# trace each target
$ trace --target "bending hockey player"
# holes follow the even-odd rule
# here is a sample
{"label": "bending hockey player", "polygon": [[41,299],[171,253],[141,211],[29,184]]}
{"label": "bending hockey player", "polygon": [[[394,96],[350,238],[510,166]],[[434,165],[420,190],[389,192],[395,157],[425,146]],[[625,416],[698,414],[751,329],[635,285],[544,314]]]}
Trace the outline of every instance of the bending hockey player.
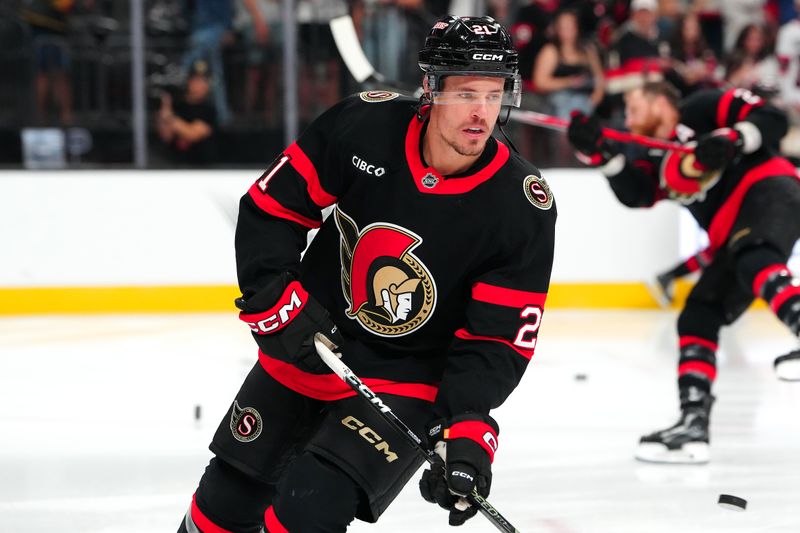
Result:
{"label": "bending hockey player", "polygon": [[[696,144],[693,155],[644,149],[623,153],[602,137],[597,119],[576,113],[570,124],[567,135],[583,161],[600,166],[617,198],[629,207],[648,207],[663,199],[673,199],[685,205],[709,236],[711,260],[690,293],[678,320],[679,347],[678,380],[681,416],[676,425],[641,438],[636,457],[644,461],[701,463],[709,461],[709,418],[713,401],[712,386],[716,376],[716,354],[720,329],[736,320],[757,296],[762,298],[795,335],[800,335],[800,282],[785,265],[796,240],[800,237],[800,181],[793,165],[777,154],[778,143],[788,127],[785,115],[745,89],[700,91],[679,105],[676,91],[666,83],[650,83],[626,94],[626,125],[635,133]],[[775,360],[775,368],[781,378],[800,378],[800,349]]]}
{"label": "bending hockey player", "polygon": [[[344,532],[354,518],[374,523],[424,461],[411,446],[325,365],[314,350],[313,335],[320,331],[336,344],[344,362],[418,435],[431,435],[430,447],[441,451],[442,462],[425,472],[419,487],[424,497],[448,509],[450,524],[461,524],[477,512],[461,498],[476,488],[483,497],[489,494],[499,429],[490,414],[516,388],[534,352],[552,267],[556,208],[548,185],[536,168],[491,136],[502,110],[520,103],[518,60],[507,31],[491,18],[443,17],[434,25],[418,58],[424,74],[424,93],[419,101],[384,91],[364,92],[346,99],[324,113],[268,167],[241,199],[235,242],[241,298],[236,302],[258,345],[258,357],[209,446],[215,454],[202,477],[179,532]],[[301,259],[308,230],[321,228]],[[335,203],[333,213],[323,222],[320,210]]]}

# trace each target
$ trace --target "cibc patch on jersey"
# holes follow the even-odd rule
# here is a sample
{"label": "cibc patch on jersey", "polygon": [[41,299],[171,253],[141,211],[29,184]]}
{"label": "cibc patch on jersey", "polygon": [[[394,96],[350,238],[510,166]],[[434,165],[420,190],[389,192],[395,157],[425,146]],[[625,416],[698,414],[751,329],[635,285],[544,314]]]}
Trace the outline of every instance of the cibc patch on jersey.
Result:
{"label": "cibc patch on jersey", "polygon": [[400,95],[399,93],[388,91],[381,91],[378,90],[374,91],[366,91],[359,93],[359,98],[365,102],[373,103],[389,101],[399,97]]}
{"label": "cibc patch on jersey", "polygon": [[548,184],[542,177],[535,175],[528,175],[523,182],[523,189],[527,199],[536,207],[540,209],[547,210],[551,208],[553,204],[553,196]]}
{"label": "cibc patch on jersey", "polygon": [[350,305],[346,313],[348,318],[355,320],[366,330],[383,337],[396,337],[406,335],[418,329],[431,317],[435,309],[437,296],[434,280],[425,265],[410,252],[422,242],[422,238],[407,229],[389,223],[372,223],[360,231],[353,219],[336,207],[334,213],[335,221],[340,233],[341,278],[343,294]]}

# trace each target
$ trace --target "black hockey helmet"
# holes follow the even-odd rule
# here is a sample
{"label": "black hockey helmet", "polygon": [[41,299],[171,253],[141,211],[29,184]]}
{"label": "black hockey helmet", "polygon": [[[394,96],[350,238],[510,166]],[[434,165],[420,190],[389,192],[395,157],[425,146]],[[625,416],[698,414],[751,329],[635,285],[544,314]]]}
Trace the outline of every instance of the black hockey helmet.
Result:
{"label": "black hockey helmet", "polygon": [[506,79],[504,99],[503,104],[518,107],[521,94],[521,81],[518,71],[518,54],[506,29],[491,17],[460,17],[449,15],[439,19],[433,26],[426,39],[423,49],[419,52],[418,63],[425,75],[432,93],[441,90],[441,82],[444,77],[452,75],[463,75],[502,77]]}

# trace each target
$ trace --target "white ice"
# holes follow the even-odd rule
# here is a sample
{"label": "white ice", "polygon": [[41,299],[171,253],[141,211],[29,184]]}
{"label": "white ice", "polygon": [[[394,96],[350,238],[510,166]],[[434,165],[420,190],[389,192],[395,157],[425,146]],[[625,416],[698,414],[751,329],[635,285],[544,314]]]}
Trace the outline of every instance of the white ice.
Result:
{"label": "white ice", "polygon": [[[777,381],[771,370],[772,358],[796,347],[796,342],[768,311],[752,311],[723,335],[712,425],[712,462],[707,466],[668,466],[637,463],[631,456],[639,435],[673,423],[677,415],[674,311],[551,311],[546,312],[536,356],[519,388],[495,414],[502,427],[490,501],[523,533],[799,533],[800,521],[800,385]],[[207,444],[255,357],[253,341],[234,313],[227,314],[4,317],[0,321],[0,533],[151,533],[175,531],[209,456]],[[410,483],[376,525],[355,523],[350,530],[396,532],[495,531],[481,515],[456,531],[446,525],[446,513],[420,499],[414,482]],[[731,512],[715,504],[719,493],[734,494],[750,501],[746,512]],[[194,420],[195,405],[201,406],[201,420]]]}

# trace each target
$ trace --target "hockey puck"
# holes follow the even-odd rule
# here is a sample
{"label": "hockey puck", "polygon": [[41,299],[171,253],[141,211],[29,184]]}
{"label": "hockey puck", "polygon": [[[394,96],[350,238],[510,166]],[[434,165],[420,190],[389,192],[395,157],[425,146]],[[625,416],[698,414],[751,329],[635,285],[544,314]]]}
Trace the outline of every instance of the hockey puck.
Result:
{"label": "hockey puck", "polygon": [[194,418],[196,421],[201,419],[201,405],[198,404],[194,406]]}
{"label": "hockey puck", "polygon": [[576,375],[575,373],[574,379],[577,381],[586,381],[587,377],[587,374],[583,373],[577,373]]}
{"label": "hockey puck", "polygon": [[718,500],[718,504],[722,507],[730,510],[739,511],[745,511],[747,506],[747,500],[736,496],[725,494],[720,494]]}

